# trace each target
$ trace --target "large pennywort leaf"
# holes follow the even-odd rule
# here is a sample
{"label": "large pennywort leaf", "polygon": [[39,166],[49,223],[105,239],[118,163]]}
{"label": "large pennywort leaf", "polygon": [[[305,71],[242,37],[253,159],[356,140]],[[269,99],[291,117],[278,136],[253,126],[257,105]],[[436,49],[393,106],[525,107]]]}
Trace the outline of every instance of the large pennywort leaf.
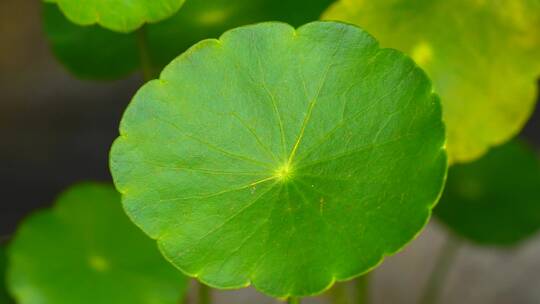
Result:
{"label": "large pennywort leaf", "polygon": [[74,304],[121,303],[146,304],[150,303],[176,304],[182,295],[186,285],[186,279],[163,259],[153,242],[144,235],[130,222],[122,210],[119,196],[111,186],[96,184],[81,184],[70,189],[61,196],[52,210],[38,212],[23,222],[9,248],[9,256],[10,264],[8,282],[10,290],[20,304]]}
{"label": "large pennywort leaf", "polygon": [[435,210],[438,218],[448,226],[451,230],[464,237],[478,243],[488,245],[512,245],[532,235],[540,229],[540,160],[537,153],[521,142],[513,141],[505,145],[495,148],[478,161],[464,165],[456,165],[450,169],[446,188],[440,203]]}
{"label": "large pennywort leaf", "polygon": [[45,2],[56,3],[60,9],[70,21],[76,24],[84,26],[97,24],[103,27],[114,31],[127,33],[135,30],[145,23],[154,23],[167,18],[174,14],[183,4],[185,0],[132,0],[128,1],[122,0],[44,0]]}
{"label": "large pennywort leaf", "polygon": [[111,169],[128,214],[144,231],[157,240],[166,257],[185,272],[212,286],[223,288],[240,288],[253,283],[256,288],[275,297],[312,295],[323,291],[336,280],[346,280],[370,270],[385,256],[397,251],[418,234],[426,222],[441,190],[446,170],[446,158],[440,105],[425,74],[407,57],[395,50],[381,49],[373,38],[357,27],[334,22],[314,22],[296,29],[282,23],[265,23],[238,28],[226,33],[218,40],[206,40],[197,44],[166,67],[159,80],[152,81],[139,90],[122,119],[120,134],[111,151]]}
{"label": "large pennywort leaf", "polygon": [[513,0],[491,1],[461,0],[381,0],[375,1],[353,0],[340,0],[324,14],[325,19],[346,21],[364,27],[378,38],[383,46],[396,48],[410,54],[433,80],[435,90],[441,96],[447,130],[449,158],[452,163],[471,161],[481,156],[492,146],[503,143],[515,135],[522,127],[531,114],[536,98],[536,81],[540,73],[540,0]]}

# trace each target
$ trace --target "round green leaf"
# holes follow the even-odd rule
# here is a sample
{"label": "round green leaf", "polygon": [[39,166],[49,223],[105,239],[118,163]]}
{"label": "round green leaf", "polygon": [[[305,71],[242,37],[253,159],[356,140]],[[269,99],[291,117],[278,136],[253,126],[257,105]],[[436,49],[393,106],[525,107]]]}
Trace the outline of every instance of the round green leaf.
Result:
{"label": "round green leaf", "polygon": [[441,96],[447,130],[449,158],[451,163],[471,161],[481,156],[492,146],[503,143],[515,135],[522,127],[531,114],[536,98],[536,80],[540,73],[540,36],[538,32],[540,25],[540,0],[509,0],[495,1],[473,0],[381,0],[375,1],[353,0],[340,0],[323,15],[325,19],[346,21],[363,27],[380,39],[382,45],[399,49],[409,54],[427,73],[433,81],[435,90]]}
{"label": "round green leaf", "polygon": [[[265,0],[188,0],[174,16],[156,24],[149,24],[146,29],[149,51],[153,65],[159,70],[192,45],[203,39],[217,37],[226,30],[239,26],[262,21],[277,20],[299,25],[318,19],[320,15],[333,1],[329,0],[289,0],[285,1]],[[101,79],[119,78],[132,72],[140,67],[137,47],[137,38],[135,34],[122,34],[109,31],[98,26],[81,27],[73,24],[65,18],[56,5],[44,4],[43,20],[45,33],[57,58],[73,73],[81,78]]]}
{"label": "round green leaf", "polygon": [[96,184],[81,184],[70,189],[60,197],[52,210],[38,212],[22,223],[9,249],[10,267],[8,271],[8,287],[20,304],[72,304],[121,303],[146,304],[151,303],[176,304],[186,288],[186,279],[161,256],[153,241],[149,239],[130,222],[122,210],[119,196],[111,186]]}
{"label": "round green leaf", "polygon": [[540,227],[540,161],[537,154],[521,142],[513,141],[505,145],[493,149],[481,159],[467,165],[455,165],[450,169],[446,188],[440,203],[435,210],[437,217],[456,233],[477,243],[491,245],[511,245],[537,232]]}
{"label": "round green leaf", "polygon": [[357,27],[334,22],[313,22],[296,30],[285,24],[272,22],[237,28],[226,33],[218,40],[206,40],[197,44],[166,67],[159,80],[152,81],[139,90],[123,117],[118,138],[111,151],[111,169],[126,210],[134,222],[158,242],[164,255],[187,274],[217,288],[240,288],[251,284],[264,293],[277,297],[313,295],[323,291],[336,280],[346,280],[368,271],[377,265],[383,257],[399,250],[423,228],[440,193],[446,170],[446,158],[439,100],[432,92],[430,81],[413,61],[396,50],[381,49],[373,38]]}
{"label": "round green leaf", "polygon": [[97,24],[107,29],[119,32],[127,33],[135,30],[145,23],[154,23],[160,21],[169,17],[179,10],[185,0],[132,0],[128,1],[122,0],[44,0],[45,2],[56,3],[65,16],[73,23],[84,26]]}

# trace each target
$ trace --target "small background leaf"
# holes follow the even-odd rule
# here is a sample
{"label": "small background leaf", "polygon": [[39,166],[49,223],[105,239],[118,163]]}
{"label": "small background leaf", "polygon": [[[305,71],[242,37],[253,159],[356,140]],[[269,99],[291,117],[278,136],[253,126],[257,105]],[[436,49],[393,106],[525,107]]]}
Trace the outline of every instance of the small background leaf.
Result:
{"label": "small background leaf", "polygon": [[169,17],[179,10],[185,0],[133,0],[129,1],[119,0],[45,0],[45,2],[56,3],[60,9],[67,17],[70,21],[76,24],[86,26],[96,24],[108,29],[119,32],[130,32],[135,30],[145,23],[154,23],[160,21]]}
{"label": "small background leaf", "polygon": [[[323,10],[331,4],[333,0],[291,0],[285,1],[263,0],[188,0],[176,15],[159,23],[148,25],[147,30],[151,59],[157,70],[161,70],[165,65],[196,42],[208,38],[215,38],[228,29],[247,24],[264,21],[277,20],[287,22],[297,26],[318,19]],[[44,30],[56,56],[71,72],[80,77],[94,79],[108,79],[122,77],[138,69],[140,65],[136,34],[121,34],[108,31],[98,26],[79,27],[73,24],[63,16],[56,5],[44,4]]]}
{"label": "small background leaf", "polygon": [[41,211],[29,217],[20,227],[9,248],[8,287],[20,304],[70,304],[123,303],[144,304],[151,303],[176,304],[182,295],[186,286],[186,279],[162,258],[152,241],[142,234],[128,219],[122,211],[119,196],[111,186],[96,184],[81,184],[70,189],[61,196],[52,210]]}
{"label": "small background leaf", "polygon": [[450,169],[446,188],[440,203],[435,210],[438,219],[445,223],[450,229],[459,235],[478,243],[488,245],[511,245],[526,238],[537,232],[540,227],[540,161],[538,155],[522,142],[514,141],[505,145],[495,148],[482,158],[472,163],[464,165],[455,165]]}
{"label": "small background leaf", "polygon": [[237,28],[226,33],[218,40],[206,40],[197,44],[166,67],[159,80],[151,81],[139,90],[123,117],[118,138],[111,151],[111,170],[128,214],[147,234],[156,239],[166,257],[185,272],[212,286],[223,288],[241,288],[253,283],[257,289],[276,297],[313,295],[322,292],[337,280],[346,280],[372,269],[387,255],[394,253],[415,237],[425,224],[441,191],[447,165],[440,105],[425,74],[408,58],[398,51],[380,48],[373,38],[357,27],[334,22],[313,22],[296,30],[286,24],[271,22]]}
{"label": "small background leaf", "polygon": [[479,1],[473,0],[381,0],[375,1],[353,0],[340,0],[323,15],[325,19],[346,21],[363,27],[377,37],[383,46],[396,48],[410,54],[428,74],[433,81],[435,90],[442,97],[444,118],[447,127],[448,147],[450,163],[471,161],[481,156],[492,146],[503,143],[519,132],[531,114],[536,100],[536,81],[540,73],[540,36],[538,32],[540,25],[540,2],[536,0]]}
{"label": "small background leaf", "polygon": [[51,45],[54,54],[68,67],[70,71],[83,78],[91,78],[112,79],[121,77],[133,71],[135,67],[140,65],[139,53],[137,51],[137,42],[135,34],[119,34],[97,26],[88,26],[82,27],[72,23],[64,17],[61,11],[53,4],[43,4],[44,30]]}

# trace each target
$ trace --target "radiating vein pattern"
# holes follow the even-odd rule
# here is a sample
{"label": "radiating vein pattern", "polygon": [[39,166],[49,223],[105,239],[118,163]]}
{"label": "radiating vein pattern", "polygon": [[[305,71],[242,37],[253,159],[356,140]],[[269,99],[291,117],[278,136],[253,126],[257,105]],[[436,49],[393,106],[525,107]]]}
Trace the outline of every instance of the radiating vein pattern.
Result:
{"label": "radiating vein pattern", "polygon": [[149,83],[139,90],[122,119],[119,137],[111,150],[111,166],[116,186],[122,194],[125,208],[133,221],[158,242],[165,256],[186,273],[214,286],[226,288],[243,287],[253,283],[256,288],[272,296],[309,295],[321,292],[336,280],[344,280],[370,270],[386,255],[397,251],[413,238],[424,225],[439,195],[446,171],[446,158],[440,105],[425,74],[407,57],[395,50],[381,49],[371,36],[357,27],[333,22],[314,22],[297,29],[281,23],[266,23],[243,27],[227,32],[219,39],[200,42],[168,65],[158,80]]}

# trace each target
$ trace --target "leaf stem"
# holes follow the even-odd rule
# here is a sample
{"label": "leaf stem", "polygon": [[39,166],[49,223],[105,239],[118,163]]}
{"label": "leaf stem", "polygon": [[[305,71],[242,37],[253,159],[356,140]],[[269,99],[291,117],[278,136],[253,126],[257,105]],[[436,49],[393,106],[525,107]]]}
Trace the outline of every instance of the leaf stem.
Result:
{"label": "leaf stem", "polygon": [[369,274],[365,274],[360,277],[357,278],[355,282],[356,296],[356,303],[359,304],[367,304],[370,302],[369,291],[369,286],[370,276]]}
{"label": "leaf stem", "polygon": [[301,300],[300,302],[300,298],[294,297],[289,297],[287,301],[288,304],[300,304]]}
{"label": "leaf stem", "polygon": [[435,265],[426,285],[419,304],[433,304],[437,303],[447,276],[461,246],[461,242],[455,238],[449,235],[445,243],[441,249]]}
{"label": "leaf stem", "polygon": [[136,34],[138,47],[139,51],[141,68],[143,75],[144,81],[149,81],[155,78],[153,66],[148,46],[148,40],[146,26],[144,25],[137,30]]}
{"label": "leaf stem", "polygon": [[211,289],[206,285],[202,283],[199,283],[198,294],[198,303],[201,304],[211,304]]}

